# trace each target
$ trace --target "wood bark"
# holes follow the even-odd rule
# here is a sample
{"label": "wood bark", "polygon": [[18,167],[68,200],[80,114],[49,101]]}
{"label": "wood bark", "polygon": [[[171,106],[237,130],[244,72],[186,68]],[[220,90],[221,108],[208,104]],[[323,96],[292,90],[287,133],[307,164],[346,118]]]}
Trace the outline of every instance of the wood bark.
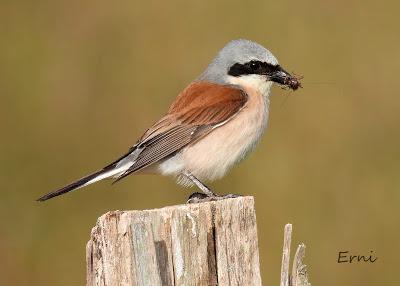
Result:
{"label": "wood bark", "polygon": [[128,285],[149,286],[166,285],[170,286],[181,285],[261,285],[256,218],[253,197],[241,197],[233,199],[227,199],[214,202],[174,206],[151,210],[135,211],[115,211],[107,213],[99,218],[96,225],[92,230],[91,237],[87,245],[87,285]]}

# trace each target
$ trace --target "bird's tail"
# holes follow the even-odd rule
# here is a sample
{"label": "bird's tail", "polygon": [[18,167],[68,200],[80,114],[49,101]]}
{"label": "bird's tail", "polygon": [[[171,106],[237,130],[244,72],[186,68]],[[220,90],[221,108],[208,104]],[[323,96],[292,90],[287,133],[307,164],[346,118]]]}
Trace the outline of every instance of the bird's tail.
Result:
{"label": "bird's tail", "polygon": [[94,183],[107,178],[111,178],[125,171],[127,167],[107,168],[96,172],[86,176],[64,187],[49,193],[37,199],[37,201],[45,201],[52,198],[69,192],[80,188]]}

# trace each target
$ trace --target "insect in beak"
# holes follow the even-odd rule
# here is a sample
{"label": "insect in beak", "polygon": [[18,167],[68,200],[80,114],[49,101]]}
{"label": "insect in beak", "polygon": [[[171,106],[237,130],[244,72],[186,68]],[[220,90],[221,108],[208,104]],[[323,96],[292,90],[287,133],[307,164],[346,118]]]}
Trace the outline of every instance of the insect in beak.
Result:
{"label": "insect in beak", "polygon": [[271,80],[285,87],[288,87],[293,90],[299,89],[297,88],[302,87],[300,80],[304,77],[297,75],[292,75],[279,66],[279,67],[276,71],[272,72],[269,76],[269,80]]}

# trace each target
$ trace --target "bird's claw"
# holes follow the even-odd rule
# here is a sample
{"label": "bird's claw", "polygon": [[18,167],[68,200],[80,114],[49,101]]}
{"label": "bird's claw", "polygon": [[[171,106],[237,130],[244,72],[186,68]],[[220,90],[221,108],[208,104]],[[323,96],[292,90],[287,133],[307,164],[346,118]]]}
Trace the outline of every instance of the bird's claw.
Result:
{"label": "bird's claw", "polygon": [[233,194],[229,194],[220,196],[220,195],[209,196],[203,193],[198,192],[194,192],[196,193],[191,194],[188,199],[187,202],[188,204],[199,203],[215,201],[232,198],[236,198],[241,196],[242,195]]}

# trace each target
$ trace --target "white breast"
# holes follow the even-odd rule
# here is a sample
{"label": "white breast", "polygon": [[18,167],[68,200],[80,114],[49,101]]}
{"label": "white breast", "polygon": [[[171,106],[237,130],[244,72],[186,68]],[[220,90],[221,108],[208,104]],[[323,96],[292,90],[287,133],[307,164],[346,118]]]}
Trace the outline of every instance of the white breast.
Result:
{"label": "white breast", "polygon": [[[261,90],[253,85],[246,88],[243,82],[234,82],[243,86],[248,96],[248,100],[245,105],[237,115],[226,123],[218,127],[196,143],[187,147],[175,156],[165,161],[159,165],[159,169],[163,175],[178,175],[184,170],[189,171],[201,181],[211,181],[223,177],[230,168],[245,157],[256,145],[267,125],[269,100],[268,97],[270,85],[264,81],[264,85],[268,85],[265,90]],[[188,185],[190,183],[184,179],[179,182]]]}

